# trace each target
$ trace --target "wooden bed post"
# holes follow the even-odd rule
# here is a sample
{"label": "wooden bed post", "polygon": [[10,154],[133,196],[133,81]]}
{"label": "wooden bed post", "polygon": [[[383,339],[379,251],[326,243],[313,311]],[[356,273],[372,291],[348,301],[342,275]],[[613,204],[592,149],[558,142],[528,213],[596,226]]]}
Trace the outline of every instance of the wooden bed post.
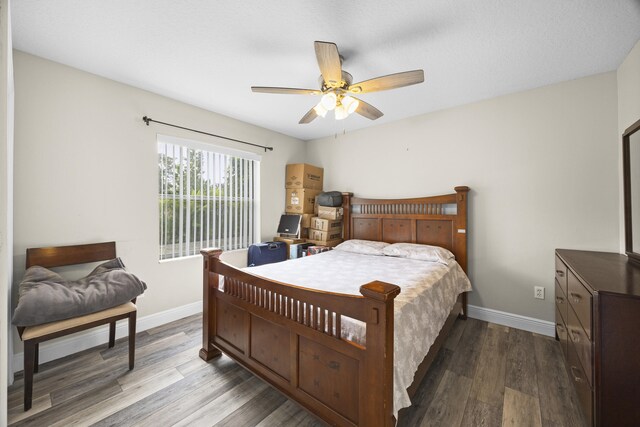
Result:
{"label": "wooden bed post", "polygon": [[[456,260],[462,268],[468,275],[467,260],[467,204],[469,187],[465,186],[459,186],[454,188],[456,192],[457,214],[455,225],[455,232],[454,245],[456,256]],[[467,319],[467,294],[466,292],[462,294],[463,313],[461,316],[463,319]]]}
{"label": "wooden bed post", "polygon": [[394,426],[393,413],[393,388],[394,322],[394,299],[400,292],[400,287],[383,282],[375,281],[360,287],[360,293],[367,298],[366,312],[369,317],[366,326],[366,345],[367,349],[364,369],[361,375],[360,388],[360,412],[361,416],[359,425],[389,427]]}
{"label": "wooden bed post", "polygon": [[210,275],[211,270],[212,272],[211,264],[218,261],[223,251],[219,249],[205,249],[200,251],[203,256],[203,344],[198,356],[204,360],[208,361],[215,357],[219,357],[222,353],[211,344],[215,329],[215,319],[216,313],[215,306],[215,299],[212,294],[218,287],[219,278],[217,273]]}
{"label": "wooden bed post", "polygon": [[343,220],[343,240],[349,240],[351,237],[350,233],[351,229],[351,198],[353,195],[353,193],[347,192],[343,192],[342,195]]}

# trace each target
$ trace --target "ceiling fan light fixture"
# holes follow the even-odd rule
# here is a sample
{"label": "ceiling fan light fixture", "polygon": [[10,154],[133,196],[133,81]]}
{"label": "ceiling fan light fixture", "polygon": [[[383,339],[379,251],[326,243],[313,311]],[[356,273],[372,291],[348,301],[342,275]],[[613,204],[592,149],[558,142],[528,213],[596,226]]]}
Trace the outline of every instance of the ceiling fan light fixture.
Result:
{"label": "ceiling fan light fixture", "polygon": [[322,102],[320,102],[313,108],[317,115],[323,117],[323,119],[326,115],[328,111],[322,104]]}
{"label": "ceiling fan light fixture", "polygon": [[354,112],[370,120],[376,120],[384,115],[381,111],[364,101],[348,95],[381,91],[413,85],[424,82],[424,71],[420,69],[381,76],[370,79],[354,84],[352,75],[342,69],[343,58],[340,54],[335,43],[319,41],[315,41],[314,46],[320,73],[318,81],[319,89],[311,89],[284,87],[274,87],[252,86],[251,91],[256,92],[279,94],[289,94],[322,95],[319,103],[313,107],[300,119],[299,124],[308,124],[318,117],[325,117],[328,111],[334,110],[335,120],[343,120]]}
{"label": "ceiling fan light fixture", "polygon": [[336,120],[342,120],[348,117],[349,113],[346,107],[342,104],[340,104],[336,106],[334,111]]}
{"label": "ceiling fan light fixture", "polygon": [[320,103],[326,110],[332,110],[336,107],[338,99],[337,100],[337,95],[333,92],[328,92],[322,96]]}
{"label": "ceiling fan light fixture", "polygon": [[357,109],[359,105],[359,101],[356,99],[352,97],[348,96],[344,96],[341,101],[341,103],[344,107],[346,110],[348,115],[353,113]]}

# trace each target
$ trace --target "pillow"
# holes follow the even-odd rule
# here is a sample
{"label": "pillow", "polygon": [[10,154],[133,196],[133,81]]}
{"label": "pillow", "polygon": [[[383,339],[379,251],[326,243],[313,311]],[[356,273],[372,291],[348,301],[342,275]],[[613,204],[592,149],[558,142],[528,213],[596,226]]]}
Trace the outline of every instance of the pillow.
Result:
{"label": "pillow", "polygon": [[107,261],[99,265],[92,270],[87,276],[87,277],[103,273],[110,270],[115,269],[126,269],[121,259],[118,256],[117,258]]}
{"label": "pillow", "polygon": [[348,240],[336,246],[334,250],[356,253],[368,255],[375,255],[380,256],[384,255],[383,249],[390,244],[384,242],[363,240],[355,239],[351,239],[353,240]]}
{"label": "pillow", "polygon": [[143,293],[147,288],[145,283],[140,280],[134,275],[125,271],[122,261],[117,258],[99,265],[87,276],[81,279],[73,281],[67,281],[56,273],[40,266],[33,266],[27,269],[18,289],[19,298],[12,321],[15,326],[31,326],[80,316],[100,311],[120,305],[132,300]]}
{"label": "pillow", "polygon": [[441,263],[447,265],[450,260],[455,259],[455,256],[448,250],[442,247],[409,243],[396,243],[388,246],[383,249],[384,255],[398,257],[435,262]]}

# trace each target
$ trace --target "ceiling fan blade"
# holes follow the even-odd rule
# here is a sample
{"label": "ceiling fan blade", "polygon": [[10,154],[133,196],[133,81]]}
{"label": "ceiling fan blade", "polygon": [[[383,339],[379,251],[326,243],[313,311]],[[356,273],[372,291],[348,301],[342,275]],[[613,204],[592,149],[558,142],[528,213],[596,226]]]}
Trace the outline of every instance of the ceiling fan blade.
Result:
{"label": "ceiling fan blade", "polygon": [[299,124],[305,124],[309,123],[315,119],[318,116],[314,108],[316,108],[315,107],[311,109],[300,119]]}
{"label": "ceiling fan blade", "polygon": [[294,88],[274,87],[268,87],[252,86],[251,89],[254,92],[262,93],[285,94],[290,94],[313,95],[319,95],[323,93],[319,90],[307,89]]}
{"label": "ceiling fan blade", "polygon": [[314,44],[317,60],[323,79],[326,85],[330,87],[338,87],[342,79],[341,63],[337,45],[329,42],[315,41]]}
{"label": "ceiling fan blade", "polygon": [[402,72],[379,77],[353,84],[349,86],[348,91],[352,93],[366,93],[391,89],[407,86],[424,82],[424,74],[423,70],[414,70],[412,71]]}
{"label": "ceiling fan blade", "polygon": [[355,112],[371,120],[375,120],[383,116],[383,113],[372,105],[365,102],[360,99],[354,97],[359,103],[358,107],[356,108]]}

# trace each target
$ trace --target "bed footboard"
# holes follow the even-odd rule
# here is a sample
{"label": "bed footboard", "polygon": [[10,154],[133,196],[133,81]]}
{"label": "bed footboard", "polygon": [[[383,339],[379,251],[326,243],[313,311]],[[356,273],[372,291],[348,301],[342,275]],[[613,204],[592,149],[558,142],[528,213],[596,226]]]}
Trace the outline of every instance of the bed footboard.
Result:
{"label": "bed footboard", "polygon": [[[303,288],[264,279],[234,268],[220,260],[221,249],[201,250],[204,259],[203,298],[204,303],[203,328],[203,345],[199,357],[208,360],[224,353],[332,425],[349,426],[393,426],[393,300],[401,292],[398,286],[376,281],[362,286],[360,290],[362,296],[345,295]],[[362,345],[348,341],[341,336],[343,316],[366,323],[366,342]]]}

